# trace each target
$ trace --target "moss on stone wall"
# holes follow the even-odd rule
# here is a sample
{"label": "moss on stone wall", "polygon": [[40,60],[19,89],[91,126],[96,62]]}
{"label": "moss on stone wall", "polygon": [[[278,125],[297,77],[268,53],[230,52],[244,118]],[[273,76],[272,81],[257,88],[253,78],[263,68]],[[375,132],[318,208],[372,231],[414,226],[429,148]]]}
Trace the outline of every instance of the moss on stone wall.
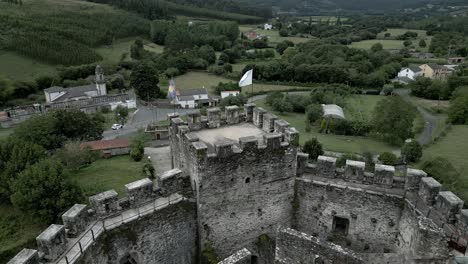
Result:
{"label": "moss on stone wall", "polygon": [[204,244],[204,247],[201,253],[201,264],[217,264],[219,261],[220,260],[214,248],[210,242],[208,242]]}

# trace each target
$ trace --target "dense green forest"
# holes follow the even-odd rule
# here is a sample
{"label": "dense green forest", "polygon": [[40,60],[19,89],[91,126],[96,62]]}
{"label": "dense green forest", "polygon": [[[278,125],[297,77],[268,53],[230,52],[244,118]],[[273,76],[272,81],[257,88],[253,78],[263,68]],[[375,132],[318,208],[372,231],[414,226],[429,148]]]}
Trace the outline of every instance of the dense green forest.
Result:
{"label": "dense green forest", "polygon": [[93,2],[106,4],[120,8],[128,11],[135,12],[150,20],[172,17],[176,15],[181,15],[212,18],[237,21],[243,23],[257,23],[264,19],[260,17],[236,13],[225,12],[217,9],[216,6],[208,8],[205,5],[201,6],[194,5],[184,1],[185,5],[163,0],[87,0]]}
{"label": "dense green forest", "polygon": [[149,22],[137,15],[114,9],[105,6],[87,3],[80,3],[68,1],[64,2],[56,0],[35,0],[33,1],[26,1],[21,5],[16,5],[0,2],[0,49],[7,49],[51,64],[76,65],[95,62],[102,59],[92,48],[100,45],[111,44],[114,39],[139,35],[147,35],[149,31]]}

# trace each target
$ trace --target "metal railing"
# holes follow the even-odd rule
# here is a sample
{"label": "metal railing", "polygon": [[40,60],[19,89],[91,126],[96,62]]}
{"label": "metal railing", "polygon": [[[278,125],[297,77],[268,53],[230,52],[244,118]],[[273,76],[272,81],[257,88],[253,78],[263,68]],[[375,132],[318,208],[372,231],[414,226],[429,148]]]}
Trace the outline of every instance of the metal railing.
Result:
{"label": "metal railing", "polygon": [[[68,248],[56,262],[57,263],[71,264],[76,262],[83,254],[86,249],[103,233],[108,230],[110,230],[123,224],[123,223],[139,219],[143,216],[165,207],[169,205],[174,204],[185,199],[185,198],[179,195],[175,195],[175,197],[170,196],[166,198],[161,198],[140,204],[135,208],[131,208],[105,217],[94,222],[82,235],[78,237],[77,241]],[[124,217],[126,212],[129,216]],[[166,199],[166,202],[161,200]]]}

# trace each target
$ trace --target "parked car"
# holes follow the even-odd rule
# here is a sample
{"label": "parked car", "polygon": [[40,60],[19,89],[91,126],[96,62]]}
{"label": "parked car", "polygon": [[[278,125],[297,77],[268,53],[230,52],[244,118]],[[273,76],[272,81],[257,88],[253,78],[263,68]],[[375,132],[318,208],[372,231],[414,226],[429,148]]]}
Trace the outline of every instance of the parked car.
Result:
{"label": "parked car", "polygon": [[113,129],[111,130],[118,130],[123,128],[123,125],[119,124],[113,124],[111,128]]}

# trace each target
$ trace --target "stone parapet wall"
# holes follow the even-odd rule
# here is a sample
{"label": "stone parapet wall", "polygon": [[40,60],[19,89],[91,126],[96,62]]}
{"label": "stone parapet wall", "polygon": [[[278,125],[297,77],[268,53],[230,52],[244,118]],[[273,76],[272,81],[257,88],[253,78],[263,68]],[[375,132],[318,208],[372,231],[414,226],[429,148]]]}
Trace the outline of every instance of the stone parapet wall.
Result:
{"label": "stone parapet wall", "polygon": [[[126,185],[127,196],[119,199],[114,189],[89,197],[89,206],[84,204],[76,204],[63,214],[62,219],[64,225],[51,225],[37,237],[37,250],[25,249],[11,260],[11,264],[38,264],[43,261],[50,263],[77,263],[80,259],[82,263],[104,263],[100,260],[107,259],[113,263],[119,263],[115,258],[123,258],[127,252],[119,246],[118,254],[110,254],[99,252],[99,258],[92,257],[94,253],[90,255],[86,252],[91,249],[97,240],[107,232],[114,229],[139,227],[135,233],[137,237],[141,237],[142,242],[126,251],[142,251],[137,255],[141,262],[136,263],[147,263],[146,260],[154,258],[163,259],[162,252],[169,253],[181,246],[187,250],[184,254],[174,251],[173,257],[179,261],[173,263],[196,263],[196,257],[197,253],[195,204],[177,193],[192,194],[185,189],[190,189],[188,179],[178,170],[172,170],[162,174],[155,180],[158,184],[154,185],[153,181],[147,178]],[[165,244],[159,241],[149,240],[151,236],[144,235],[145,231],[151,233],[157,227],[161,228],[161,237],[172,237],[175,242],[173,245],[169,243]],[[159,225],[143,224],[139,223],[157,211]],[[168,231],[167,227],[173,225],[172,214],[181,216],[180,223]],[[171,213],[165,214],[159,211],[181,203],[186,205],[177,205]],[[189,232],[190,236],[182,241],[177,241],[181,236],[176,232]],[[146,250],[148,243],[160,244],[152,250],[158,254]],[[98,247],[107,249],[111,246],[116,246],[118,242],[105,246],[98,240]],[[127,241],[128,237],[118,237],[120,233],[118,232],[114,236],[116,240],[122,239]],[[81,260],[84,256],[88,256],[85,260]]]}

